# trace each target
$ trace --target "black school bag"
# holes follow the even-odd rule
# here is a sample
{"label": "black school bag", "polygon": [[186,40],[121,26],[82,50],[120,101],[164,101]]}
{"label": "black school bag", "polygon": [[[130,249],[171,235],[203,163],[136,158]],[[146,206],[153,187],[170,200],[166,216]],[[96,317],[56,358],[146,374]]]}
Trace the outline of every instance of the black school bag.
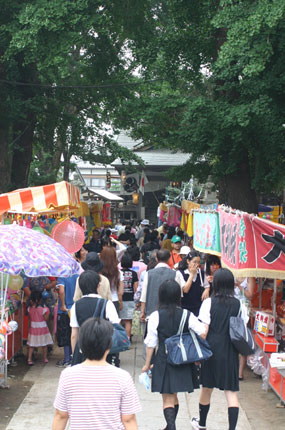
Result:
{"label": "black school bag", "polygon": [[[115,323],[111,325],[113,325],[114,332],[112,338],[112,347],[110,351],[110,355],[117,354],[120,352],[127,350],[130,346],[130,342],[124,328],[121,324]],[[107,300],[100,298],[97,302],[93,317],[98,317],[106,319],[105,316],[105,312]],[[72,362],[72,366],[80,363],[85,360],[84,354],[80,350],[77,342],[74,352]]]}
{"label": "black school bag", "polygon": [[[72,359],[72,366],[82,363],[84,360],[85,362],[85,357],[78,345],[78,341],[77,340],[74,351]],[[105,320],[105,310],[106,304],[104,307],[104,304],[101,299],[98,299],[97,302],[93,316],[94,318],[97,317],[104,318]]]}

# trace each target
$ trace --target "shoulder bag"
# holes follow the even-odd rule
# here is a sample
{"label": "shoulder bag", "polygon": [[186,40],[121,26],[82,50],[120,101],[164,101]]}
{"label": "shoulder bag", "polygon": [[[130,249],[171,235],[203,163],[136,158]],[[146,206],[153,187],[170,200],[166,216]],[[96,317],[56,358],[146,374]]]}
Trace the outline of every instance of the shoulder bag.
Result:
{"label": "shoulder bag", "polygon": [[[130,345],[130,341],[123,326],[122,325],[117,323],[113,323],[113,330],[114,328],[112,339],[112,346],[110,352],[110,354],[116,354],[124,351],[129,349]],[[98,302],[102,300],[104,300],[100,315],[100,318],[103,318],[107,302],[107,300],[103,299],[99,299]]]}
{"label": "shoulder bag", "polygon": [[212,352],[207,341],[196,335],[196,334],[193,330],[189,329],[189,332],[183,333],[185,324],[187,319],[188,311],[184,308],[182,315],[179,328],[177,334],[170,337],[165,340],[165,349],[167,356],[167,361],[169,364],[178,366],[179,365],[192,363],[202,361],[208,359],[212,356]]}
{"label": "shoulder bag", "polygon": [[240,302],[240,307],[238,315],[235,318],[234,316],[230,317],[229,332],[230,337],[232,343],[239,353],[245,356],[249,355],[254,354],[255,350],[255,346],[253,337],[251,332],[247,326],[245,322],[241,316],[242,309],[242,305]]}

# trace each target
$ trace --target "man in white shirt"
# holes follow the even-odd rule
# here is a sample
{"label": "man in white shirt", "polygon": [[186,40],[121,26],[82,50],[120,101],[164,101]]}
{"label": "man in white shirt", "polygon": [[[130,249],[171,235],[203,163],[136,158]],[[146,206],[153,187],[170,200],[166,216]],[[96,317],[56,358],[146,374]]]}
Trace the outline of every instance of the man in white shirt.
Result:
{"label": "man in white shirt", "polygon": [[158,302],[158,290],[160,285],[166,280],[172,279],[176,281],[180,285],[181,289],[181,293],[183,296],[182,289],[185,284],[182,274],[178,271],[171,270],[168,263],[170,256],[170,252],[166,249],[162,249],[157,252],[157,259],[158,263],[155,268],[150,270],[145,274],[143,283],[142,287],[141,302],[141,311],[140,318],[143,323],[146,317],[150,315],[153,311],[157,310]]}

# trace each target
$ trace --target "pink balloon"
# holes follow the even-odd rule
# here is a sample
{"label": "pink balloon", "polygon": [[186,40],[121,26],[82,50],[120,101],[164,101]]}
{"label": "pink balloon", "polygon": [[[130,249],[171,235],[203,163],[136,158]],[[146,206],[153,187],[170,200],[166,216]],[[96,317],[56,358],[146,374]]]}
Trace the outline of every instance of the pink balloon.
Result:
{"label": "pink balloon", "polygon": [[83,228],[75,222],[68,220],[66,220],[57,224],[53,229],[51,234],[52,238],[62,245],[69,253],[74,253],[81,249],[85,239],[85,236]]}

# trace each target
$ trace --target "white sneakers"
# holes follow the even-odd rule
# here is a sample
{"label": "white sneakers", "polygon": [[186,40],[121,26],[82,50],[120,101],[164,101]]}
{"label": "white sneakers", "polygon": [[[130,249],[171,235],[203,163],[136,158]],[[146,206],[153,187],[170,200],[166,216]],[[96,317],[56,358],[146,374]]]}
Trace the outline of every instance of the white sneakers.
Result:
{"label": "white sneakers", "polygon": [[193,429],[198,430],[206,430],[206,427],[204,426],[200,426],[199,423],[199,419],[197,418],[192,418],[191,423]]}

